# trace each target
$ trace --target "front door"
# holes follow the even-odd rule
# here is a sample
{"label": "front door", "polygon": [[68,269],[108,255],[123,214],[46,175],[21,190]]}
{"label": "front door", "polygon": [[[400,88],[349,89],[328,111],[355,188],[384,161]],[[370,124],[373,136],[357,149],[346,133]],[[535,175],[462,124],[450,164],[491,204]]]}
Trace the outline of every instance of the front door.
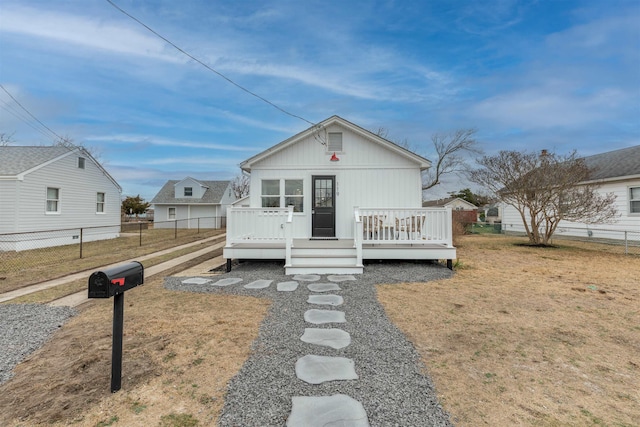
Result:
{"label": "front door", "polygon": [[312,237],[317,238],[331,238],[335,237],[335,176],[312,176],[312,192],[313,196],[312,211]]}

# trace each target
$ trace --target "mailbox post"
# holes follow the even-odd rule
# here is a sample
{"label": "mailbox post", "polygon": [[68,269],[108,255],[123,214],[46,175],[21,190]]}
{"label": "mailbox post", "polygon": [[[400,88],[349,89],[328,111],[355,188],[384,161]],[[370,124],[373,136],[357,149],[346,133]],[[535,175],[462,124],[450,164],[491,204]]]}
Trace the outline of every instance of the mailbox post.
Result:
{"label": "mailbox post", "polygon": [[140,262],[135,261],[119,266],[92,273],[88,282],[88,298],[109,298],[114,295],[114,307],[112,349],[111,392],[117,392],[121,387],[121,382],[123,335],[124,297],[124,292],[139,285],[143,284],[144,278],[144,268]]}

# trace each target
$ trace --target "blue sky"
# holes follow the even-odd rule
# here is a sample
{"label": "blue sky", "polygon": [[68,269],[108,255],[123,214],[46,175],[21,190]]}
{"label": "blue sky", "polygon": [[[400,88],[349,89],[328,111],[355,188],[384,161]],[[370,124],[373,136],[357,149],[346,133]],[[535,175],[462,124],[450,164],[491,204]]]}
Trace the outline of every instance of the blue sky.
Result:
{"label": "blue sky", "polygon": [[[640,144],[640,0],[473,1],[451,0],[425,1],[324,0],[168,1],[114,0],[116,4],[215,70],[293,114],[315,123],[337,114],[369,130],[388,129],[388,139],[407,142],[419,153],[433,160],[430,136],[463,128],[475,128],[482,147],[488,155],[502,149],[572,151],[587,155]],[[238,163],[306,128],[309,124],[283,113],[244,92],[182,54],[103,0],[3,0],[0,6],[0,83],[27,109],[54,132],[91,148],[123,188],[123,195],[140,195],[149,201],[166,180],[189,176],[202,179],[231,179],[239,174]],[[0,132],[13,134],[14,145],[50,145],[54,139],[0,90]],[[452,179],[432,192],[434,199],[468,184]]]}

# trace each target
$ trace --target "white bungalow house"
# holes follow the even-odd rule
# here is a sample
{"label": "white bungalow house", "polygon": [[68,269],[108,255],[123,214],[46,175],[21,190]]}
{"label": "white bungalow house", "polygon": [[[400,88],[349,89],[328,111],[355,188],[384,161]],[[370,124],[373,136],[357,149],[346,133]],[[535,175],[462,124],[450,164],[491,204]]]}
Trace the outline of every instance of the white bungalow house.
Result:
{"label": "white bungalow house", "polygon": [[364,260],[397,259],[421,260],[432,259],[447,260],[450,267],[457,251],[452,244],[451,208],[422,208],[421,172],[431,166],[427,160],[336,115],[240,163],[241,169],[250,175],[249,207],[229,207],[227,219],[227,240],[223,255],[230,271],[232,259],[283,259],[287,274],[308,273],[362,273]]}
{"label": "white bungalow house", "polygon": [[150,202],[154,207],[154,228],[204,228],[224,228],[227,212],[227,207],[236,200],[231,187],[231,181],[205,181],[187,177],[181,180],[169,180]]}
{"label": "white bungalow house", "polygon": [[76,243],[86,241],[105,239],[118,237],[120,232],[121,188],[111,175],[83,148],[70,148],[58,146],[0,146],[0,251],[15,251]]}
{"label": "white bungalow house", "polygon": [[[599,192],[603,194],[613,193],[616,197],[616,207],[619,215],[617,219],[610,223],[602,224],[591,224],[565,221],[561,221],[554,235],[561,236],[563,235],[594,238],[622,240],[626,238],[637,241],[640,237],[640,145],[590,156],[583,159],[592,172],[587,183],[596,183],[600,185]],[[520,215],[512,206],[503,204],[503,231],[508,232],[525,232]]]}

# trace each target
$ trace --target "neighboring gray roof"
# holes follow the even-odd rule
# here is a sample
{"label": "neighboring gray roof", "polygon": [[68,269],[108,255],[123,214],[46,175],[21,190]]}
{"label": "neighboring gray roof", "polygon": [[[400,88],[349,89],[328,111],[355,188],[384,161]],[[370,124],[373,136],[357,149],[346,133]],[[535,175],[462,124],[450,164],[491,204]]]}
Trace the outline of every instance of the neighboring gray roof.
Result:
{"label": "neighboring gray roof", "polygon": [[14,177],[31,170],[45,163],[73,152],[90,159],[118,189],[118,191],[123,191],[118,183],[90,153],[80,145],[74,148],[61,146],[2,146],[0,149],[0,176]]}
{"label": "neighboring gray roof", "polygon": [[230,182],[231,181],[209,181],[197,180],[193,180],[208,188],[207,188],[202,198],[175,198],[175,185],[183,180],[169,180],[161,189],[151,201],[150,204],[220,204],[226,190]]}
{"label": "neighboring gray roof", "polygon": [[69,153],[70,149],[66,147],[58,146],[4,146],[0,148],[0,176],[14,176],[31,169],[46,162],[54,159],[65,154]]}
{"label": "neighboring gray roof", "polygon": [[586,165],[593,171],[590,177],[591,180],[599,180],[606,179],[629,176],[635,176],[640,175],[640,145],[590,156],[584,158]]}
{"label": "neighboring gray roof", "polygon": [[425,207],[432,207],[443,206],[457,198],[455,197],[450,197],[448,198],[441,199],[435,200],[423,201],[422,206]]}

